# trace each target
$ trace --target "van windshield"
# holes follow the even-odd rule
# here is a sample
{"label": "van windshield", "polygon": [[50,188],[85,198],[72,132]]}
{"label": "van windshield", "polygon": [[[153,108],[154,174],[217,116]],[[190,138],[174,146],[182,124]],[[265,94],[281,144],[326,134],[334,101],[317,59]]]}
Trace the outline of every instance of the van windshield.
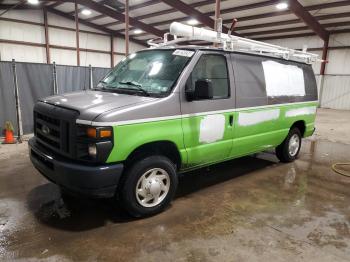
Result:
{"label": "van windshield", "polygon": [[97,86],[99,90],[103,90],[121,92],[126,92],[132,94],[151,96],[164,96],[168,94],[187,63],[191,58],[194,52],[185,50],[148,50],[146,51],[141,51],[130,55],[119,63]]}

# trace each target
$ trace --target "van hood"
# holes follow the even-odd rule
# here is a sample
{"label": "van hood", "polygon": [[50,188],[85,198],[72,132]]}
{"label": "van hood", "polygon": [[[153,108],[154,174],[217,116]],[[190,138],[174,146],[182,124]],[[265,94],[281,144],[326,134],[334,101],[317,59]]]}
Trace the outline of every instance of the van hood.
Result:
{"label": "van hood", "polygon": [[127,107],[133,105],[139,104],[158,99],[156,98],[139,96],[135,95],[121,94],[109,92],[94,91],[88,90],[90,91],[81,91],[48,97],[40,100],[41,101],[49,104],[56,105],[62,107],[79,111],[79,119],[91,121],[93,120],[101,114],[109,111]]}

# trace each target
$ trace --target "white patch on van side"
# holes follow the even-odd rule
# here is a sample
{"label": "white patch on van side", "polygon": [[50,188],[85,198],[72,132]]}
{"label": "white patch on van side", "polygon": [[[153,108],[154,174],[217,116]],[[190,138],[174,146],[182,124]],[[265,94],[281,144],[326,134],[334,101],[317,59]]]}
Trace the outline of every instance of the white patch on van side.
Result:
{"label": "white patch on van side", "polygon": [[294,109],[287,110],[285,116],[288,117],[292,117],[304,115],[312,115],[316,113],[316,106],[309,106],[311,107],[306,107]]}
{"label": "white patch on van side", "polygon": [[273,61],[264,61],[262,63],[264,74],[265,79],[267,96],[271,97],[282,96],[305,96],[305,87],[303,71],[302,69],[296,66],[292,65],[287,65]]}
{"label": "white patch on van side", "polygon": [[278,119],[280,114],[280,109],[270,109],[272,110],[267,110],[252,112],[240,112],[238,118],[238,124],[241,126],[249,126],[258,124],[264,122]]}
{"label": "white patch on van side", "polygon": [[195,53],[193,51],[185,50],[180,50],[178,49],[176,50],[171,54],[174,55],[189,57],[193,57],[191,56]]}
{"label": "white patch on van side", "polygon": [[224,135],[225,127],[225,116],[221,114],[215,114],[213,115],[208,115],[203,118],[200,123],[200,127],[199,142],[206,143],[211,143],[222,139]]}

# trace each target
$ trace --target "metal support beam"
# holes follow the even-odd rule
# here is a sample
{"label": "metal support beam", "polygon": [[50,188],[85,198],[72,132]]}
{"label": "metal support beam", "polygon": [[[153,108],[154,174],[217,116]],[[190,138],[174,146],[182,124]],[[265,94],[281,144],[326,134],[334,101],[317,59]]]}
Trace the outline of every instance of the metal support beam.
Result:
{"label": "metal support beam", "polygon": [[320,70],[320,75],[318,84],[319,86],[319,107],[323,106],[322,105],[322,101],[324,89],[324,81],[326,65],[327,61],[326,63],[328,52],[329,40],[329,36],[324,40],[324,44],[322,50],[322,60],[324,60],[324,62],[322,62]]}
{"label": "metal support beam", "polygon": [[85,21],[90,22],[95,20],[100,19],[105,17],[106,16],[102,14],[100,15],[96,15],[96,16],[85,19]]}
{"label": "metal support beam", "polygon": [[77,61],[77,65],[80,66],[80,56],[79,39],[79,19],[78,15],[77,0],[76,0],[74,4],[75,4],[75,21],[76,37],[76,45]]}
{"label": "metal support beam", "polygon": [[128,56],[129,54],[129,0],[125,0],[125,55]]}
{"label": "metal support beam", "polygon": [[310,33],[291,34],[285,35],[277,35],[273,36],[261,37],[256,38],[254,37],[252,38],[253,40],[262,41],[277,39],[293,38],[300,37],[315,36],[315,34],[314,32],[310,32]]}
{"label": "metal support beam", "polygon": [[215,7],[215,23],[214,30],[218,31],[218,20],[220,17],[220,6],[221,0],[216,0]]}
{"label": "metal support beam", "polygon": [[[89,85],[88,89],[90,90],[93,89],[93,78],[92,67],[90,63],[89,65]],[[85,89],[86,91],[86,88]]]}
{"label": "metal support beam", "polygon": [[[290,10],[286,10],[284,11],[277,11],[266,13],[241,17],[237,17],[239,22],[248,21],[267,18],[280,16],[292,14]],[[326,3],[321,4],[306,6],[308,7],[303,8],[308,11],[330,8],[345,6],[347,6],[350,4],[350,0],[343,0],[345,1]],[[231,12],[235,12],[244,10],[248,10],[252,8],[257,8],[257,6],[252,4],[248,4],[250,5],[239,6],[234,9],[230,8]],[[159,22],[155,22],[150,24],[152,26],[160,26],[164,25],[169,24],[174,21],[171,19],[169,20],[164,20]],[[187,20],[188,16],[180,17],[175,20],[178,22],[182,22]],[[224,24],[229,24],[232,22],[232,18],[222,20]],[[268,3],[265,2],[259,4],[259,7],[262,7],[262,4],[264,3],[271,6],[271,1],[267,1]],[[207,16],[213,15],[211,10],[211,12],[205,13],[203,14]],[[220,13],[226,13],[227,9],[223,9]],[[337,14],[331,14],[334,16]]]}
{"label": "metal support beam", "polygon": [[[221,14],[224,14],[238,12],[253,9],[262,8],[268,6],[274,5],[281,1],[282,0],[270,0],[266,1],[255,3],[248,4],[236,6],[228,8],[221,10]],[[210,12],[206,12],[205,15],[211,16],[215,14],[215,12],[213,11],[208,11]],[[232,21],[232,18],[231,19]]]}
{"label": "metal support beam", "polygon": [[[27,3],[27,0],[22,0],[18,2],[20,3],[13,4],[0,4],[0,9],[15,9],[19,10],[32,9],[42,9],[43,3],[44,2],[53,2],[51,1],[40,0],[41,4],[37,5],[35,5]],[[52,8],[53,8],[65,3],[66,2],[73,2],[73,4],[75,0],[62,0],[58,1],[55,1],[57,2],[51,5],[46,5],[48,6]],[[2,1],[0,1],[0,3],[4,2]]]}
{"label": "metal support beam", "polygon": [[[179,0],[161,0],[168,5],[189,16],[196,19],[203,24],[209,27],[214,29],[215,27],[215,21],[211,18],[200,12],[193,7]],[[223,32],[228,32],[228,28],[224,27],[223,28]]]}
{"label": "metal support beam", "polygon": [[[284,28],[282,29],[268,30],[245,33],[244,32],[242,33],[241,34],[246,37],[254,37],[260,35],[265,35],[278,34],[287,32],[302,31],[310,29],[306,26],[302,26],[300,27]],[[321,25],[325,28],[332,27],[346,26],[350,26],[350,21],[345,21],[347,22],[326,23]]]}
{"label": "metal support beam", "polygon": [[[214,30],[218,32],[221,32],[222,30],[223,29],[218,27],[222,27],[222,21],[219,22],[220,16],[220,8],[221,0],[216,0],[215,5],[215,21]],[[219,45],[218,43],[214,43],[214,47],[218,47]]]}
{"label": "metal support beam", "polygon": [[325,40],[329,37],[329,32],[323,28],[321,24],[296,0],[291,0],[293,1],[289,1],[289,9],[300,19],[310,28],[322,39]]}
{"label": "metal support beam", "polygon": [[111,59],[111,68],[115,67],[114,66],[114,38],[112,34],[110,38],[111,44],[111,48],[110,46],[111,51],[111,55],[110,53]]}
{"label": "metal support beam", "polygon": [[21,111],[19,95],[19,91],[18,84],[17,76],[16,63],[14,59],[12,59],[13,78],[14,84],[15,105],[16,107],[16,116],[17,134],[17,141],[20,143],[22,143],[23,128],[22,125]]}
{"label": "metal support beam", "polygon": [[50,48],[49,37],[48,24],[47,11],[45,7],[43,9],[44,22],[45,38],[46,57],[46,60],[47,64],[50,64]]}
{"label": "metal support beam", "polygon": [[[147,18],[156,17],[162,15],[173,13],[177,11],[178,10],[174,8],[170,8],[168,9],[164,9],[159,11],[146,14],[134,17],[135,19],[142,20]],[[129,9],[131,11],[141,7],[138,6],[142,6],[144,7],[156,4],[156,3],[163,2],[160,0],[152,0],[141,4],[130,6]],[[199,7],[201,6],[210,4],[215,3],[216,0],[202,0],[195,3],[189,4],[192,7]],[[117,22],[113,22],[105,24],[103,24],[104,26],[108,26],[120,24],[122,23],[118,20]],[[229,1],[227,0],[220,0],[223,1]]]}
{"label": "metal support beam", "polygon": [[[103,5],[107,2],[109,1],[107,0],[100,0],[102,1],[98,1],[97,0],[98,4]],[[82,7],[78,9],[78,11],[79,13],[86,8],[84,7]],[[72,11],[67,14],[74,15],[75,13],[75,11]],[[116,2],[119,2],[115,0],[113,0]]]}
{"label": "metal support beam", "polygon": [[[327,59],[328,52],[329,40],[329,34],[328,36],[324,41],[324,43],[322,51],[322,60],[326,61]],[[320,70],[320,75],[324,75],[325,74],[326,64],[328,62],[322,62]]]}
{"label": "metal support beam", "polygon": [[56,64],[57,63],[53,62],[53,95],[57,95],[58,93],[57,75]]}
{"label": "metal support beam", "polygon": [[[12,40],[1,39],[0,37],[0,44],[2,43],[16,45],[20,45],[38,47],[45,48],[45,44],[38,43],[34,42],[29,42]],[[76,51],[76,49],[75,47],[59,45],[51,45],[50,43],[50,49],[56,49],[65,50]],[[108,54],[108,55],[112,52],[102,50],[94,49],[80,48],[80,51],[87,52],[104,54]],[[125,55],[125,53],[123,52],[114,52],[115,55]]]}
{"label": "metal support beam", "polygon": [[[288,35],[280,35],[272,36],[257,38],[252,38],[253,40],[262,41],[277,39],[293,38],[300,37],[313,36],[317,35],[313,32],[309,32],[311,33],[292,34]],[[342,29],[338,30],[334,30],[328,32],[331,34],[349,33],[350,33],[350,29]]]}
{"label": "metal support beam", "polygon": [[[77,0],[79,4],[83,5],[100,13],[123,22],[125,22],[125,15],[122,13],[107,7],[99,4],[90,0]],[[144,23],[139,21],[136,19],[129,17],[129,19],[130,25],[138,28],[144,31],[152,34],[159,37],[163,37],[164,33],[163,31]]]}
{"label": "metal support beam", "polygon": [[[119,33],[114,30],[109,29],[99,25],[80,19],[80,23],[92,28],[99,30],[111,35],[122,38],[124,37],[124,35]],[[51,8],[47,7],[47,10],[50,12],[68,19],[71,20],[75,21],[75,17],[61,11]],[[145,42],[144,41],[131,38],[133,42],[137,43],[144,46],[147,46]]]}
{"label": "metal support beam", "polygon": [[57,2],[51,5],[48,5],[52,8],[54,8],[64,3],[60,2]]}
{"label": "metal support beam", "polygon": [[[262,28],[274,27],[283,25],[287,25],[300,23],[300,20],[298,19],[290,19],[292,20],[287,20],[275,22],[263,23],[255,24],[244,26],[237,26],[236,30],[240,31],[242,30],[246,30]],[[335,14],[329,14],[325,15],[321,15],[315,16],[313,17],[318,20],[318,21],[323,20],[333,19],[335,16]],[[336,16],[338,18],[344,18],[350,17],[350,12],[346,12],[344,13],[337,13]],[[326,25],[322,24],[323,27]]]}

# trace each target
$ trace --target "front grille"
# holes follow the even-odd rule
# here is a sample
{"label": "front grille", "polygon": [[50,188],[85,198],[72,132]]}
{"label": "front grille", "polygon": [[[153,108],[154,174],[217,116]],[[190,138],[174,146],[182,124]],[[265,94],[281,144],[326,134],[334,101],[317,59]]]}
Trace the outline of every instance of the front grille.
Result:
{"label": "front grille", "polygon": [[53,118],[42,114],[37,112],[36,117],[36,124],[35,122],[36,135],[39,139],[48,144],[51,146],[55,147],[57,149],[61,149],[61,121],[58,119]]}
{"label": "front grille", "polygon": [[74,158],[75,154],[74,141],[71,140],[75,138],[75,120],[77,119],[78,113],[72,110],[62,108],[55,106],[42,103],[39,102],[34,109],[34,132],[37,139],[39,143],[47,149],[68,157]]}

